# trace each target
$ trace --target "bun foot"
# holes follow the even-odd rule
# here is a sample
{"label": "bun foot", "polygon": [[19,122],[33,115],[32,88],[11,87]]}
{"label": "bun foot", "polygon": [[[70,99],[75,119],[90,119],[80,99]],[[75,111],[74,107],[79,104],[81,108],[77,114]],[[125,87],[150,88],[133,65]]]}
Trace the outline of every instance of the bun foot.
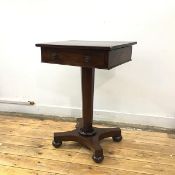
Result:
{"label": "bun foot", "polygon": [[93,155],[92,158],[96,163],[101,163],[103,161],[104,157],[103,155],[101,156],[97,156]]}
{"label": "bun foot", "polygon": [[60,147],[62,145],[62,141],[61,140],[57,141],[53,140],[52,143],[52,145],[56,148]]}
{"label": "bun foot", "polygon": [[122,140],[122,136],[113,136],[112,139],[113,137],[113,141],[118,142],[120,142]]}

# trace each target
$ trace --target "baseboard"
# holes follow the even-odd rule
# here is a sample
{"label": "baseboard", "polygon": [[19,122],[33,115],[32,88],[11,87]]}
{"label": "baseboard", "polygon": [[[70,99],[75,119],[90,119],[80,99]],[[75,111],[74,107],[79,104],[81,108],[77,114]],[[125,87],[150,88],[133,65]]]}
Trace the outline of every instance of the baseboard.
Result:
{"label": "baseboard", "polygon": [[[170,117],[156,116],[150,115],[134,114],[118,112],[114,111],[100,110],[95,109],[94,112],[94,120],[98,121],[111,122],[117,122],[129,124],[141,125],[164,128],[173,129],[175,128],[175,119],[174,117]],[[81,116],[81,110],[80,108],[70,107],[56,106],[38,105],[30,106],[20,105],[0,104],[0,111],[7,112],[23,113],[32,114],[47,115],[63,117],[72,117],[77,118]]]}

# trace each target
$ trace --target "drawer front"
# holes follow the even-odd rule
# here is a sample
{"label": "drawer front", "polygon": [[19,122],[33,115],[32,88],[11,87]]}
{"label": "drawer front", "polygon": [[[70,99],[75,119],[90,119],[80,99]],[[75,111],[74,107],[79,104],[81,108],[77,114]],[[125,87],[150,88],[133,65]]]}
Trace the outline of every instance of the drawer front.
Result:
{"label": "drawer front", "polygon": [[107,64],[105,60],[105,52],[96,50],[90,50],[92,51],[80,49],[76,50],[77,49],[70,49],[52,48],[41,48],[42,58],[42,62],[49,63],[60,64],[76,66],[87,67],[106,68],[107,66]]}

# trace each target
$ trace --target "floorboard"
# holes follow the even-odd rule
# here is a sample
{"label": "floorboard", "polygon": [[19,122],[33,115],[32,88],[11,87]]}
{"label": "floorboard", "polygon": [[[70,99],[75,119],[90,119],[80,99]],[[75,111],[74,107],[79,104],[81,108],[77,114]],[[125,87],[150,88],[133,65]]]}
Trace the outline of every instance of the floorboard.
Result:
{"label": "floorboard", "polygon": [[93,175],[91,174],[100,175],[168,175],[175,175],[175,139],[174,135],[161,132],[145,131],[133,129],[122,128],[123,138],[122,142],[118,143],[112,142],[112,139],[108,138],[100,142],[104,150],[105,160],[100,164],[94,163],[91,158],[91,151],[74,142],[63,142],[63,146],[57,149],[53,148],[51,144],[53,133],[55,131],[62,131],[73,130],[75,123],[73,122],[55,121],[47,119],[48,120],[42,120],[31,118],[11,116],[6,116],[0,115],[0,175],[47,175]]}

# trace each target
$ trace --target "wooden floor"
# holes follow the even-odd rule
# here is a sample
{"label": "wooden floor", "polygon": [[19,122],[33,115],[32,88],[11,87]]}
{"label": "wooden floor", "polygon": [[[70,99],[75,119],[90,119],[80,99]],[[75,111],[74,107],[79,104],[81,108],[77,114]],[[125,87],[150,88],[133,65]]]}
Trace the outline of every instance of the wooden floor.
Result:
{"label": "wooden floor", "polygon": [[75,123],[69,122],[46,120],[42,120],[11,116],[4,116],[0,115],[0,175],[93,175],[160,175],[175,175],[175,137],[173,134],[169,134],[157,132],[152,132],[122,128],[123,136],[123,141],[119,143],[115,143],[109,138],[102,141],[101,144],[104,149],[105,160],[100,164],[94,163],[91,158],[92,152],[82,147],[77,143],[71,142],[63,142],[63,146],[57,149],[53,148],[51,144],[53,132],[56,131],[66,131],[74,128]]}

